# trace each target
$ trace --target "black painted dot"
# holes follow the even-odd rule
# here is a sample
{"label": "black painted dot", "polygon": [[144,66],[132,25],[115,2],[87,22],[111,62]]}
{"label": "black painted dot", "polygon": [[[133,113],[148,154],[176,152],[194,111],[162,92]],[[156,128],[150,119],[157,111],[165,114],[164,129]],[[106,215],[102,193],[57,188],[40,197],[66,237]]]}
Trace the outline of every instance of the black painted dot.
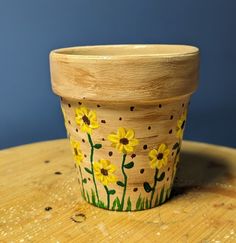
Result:
{"label": "black painted dot", "polygon": [[92,179],[88,178],[89,181],[92,181],[90,180]]}
{"label": "black painted dot", "polygon": [[182,107],[184,107],[184,103],[183,102]]}
{"label": "black painted dot", "polygon": [[174,154],[174,152],[172,152],[172,157]]}
{"label": "black painted dot", "polygon": [[104,137],[103,139],[102,137],[102,141],[105,141]]}
{"label": "black painted dot", "polygon": [[130,107],[130,111],[134,111],[134,108],[136,107],[132,106]]}
{"label": "black painted dot", "polygon": [[82,142],[85,143],[85,141],[86,140],[82,139]]}
{"label": "black painted dot", "polygon": [[85,153],[84,155],[85,159],[87,156]]}
{"label": "black painted dot", "polygon": [[78,102],[79,105],[82,105],[82,102]]}
{"label": "black painted dot", "polygon": [[147,145],[145,144],[143,147],[144,151],[145,150],[147,149]]}
{"label": "black painted dot", "polygon": [[133,191],[136,192],[138,191],[138,188],[134,188]]}
{"label": "black painted dot", "polygon": [[98,108],[101,107],[98,103],[97,106]]}
{"label": "black painted dot", "polygon": [[101,123],[106,123],[106,121],[105,120],[101,120]]}
{"label": "black painted dot", "polygon": [[50,160],[45,160],[44,163],[50,163]]}
{"label": "black painted dot", "polygon": [[171,121],[173,119],[173,115],[171,115],[170,117]]}
{"label": "black painted dot", "polygon": [[159,104],[159,108],[163,107],[161,106],[163,105]]}
{"label": "black painted dot", "polygon": [[172,134],[172,129],[170,129],[169,132],[169,134]]}
{"label": "black painted dot", "polygon": [[49,211],[52,210],[52,207],[48,206],[50,207],[45,207],[45,211]]}
{"label": "black painted dot", "polygon": [[122,117],[119,117],[120,122],[122,119]]}
{"label": "black painted dot", "polygon": [[110,156],[114,155],[113,154],[112,150],[111,152],[110,150],[108,154],[110,155],[108,156]]}
{"label": "black painted dot", "polygon": [[76,127],[76,132],[78,132],[78,129]]}
{"label": "black painted dot", "polygon": [[151,130],[151,126],[148,126],[148,130]]}
{"label": "black painted dot", "polygon": [[140,173],[143,174],[144,173],[144,169],[142,169],[144,168],[140,169]]}
{"label": "black painted dot", "polygon": [[71,106],[71,104],[68,104],[69,109]]}
{"label": "black painted dot", "polygon": [[170,167],[168,167],[168,172],[170,169]]}
{"label": "black painted dot", "polygon": [[136,154],[132,154],[131,157],[131,158],[135,158],[136,156]]}
{"label": "black painted dot", "polygon": [[71,124],[71,122],[72,121],[68,120],[68,124]]}
{"label": "black painted dot", "polygon": [[167,181],[169,181],[169,177],[167,177]]}
{"label": "black painted dot", "polygon": [[63,174],[59,171],[54,172],[55,175],[59,175]]}

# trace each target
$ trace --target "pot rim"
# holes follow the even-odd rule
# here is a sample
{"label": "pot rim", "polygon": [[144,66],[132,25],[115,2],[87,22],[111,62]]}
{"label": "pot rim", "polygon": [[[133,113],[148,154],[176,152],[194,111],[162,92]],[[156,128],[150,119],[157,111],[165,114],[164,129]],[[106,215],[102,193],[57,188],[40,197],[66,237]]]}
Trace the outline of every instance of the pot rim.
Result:
{"label": "pot rim", "polygon": [[98,45],[76,46],[56,49],[51,51],[50,55],[55,55],[59,57],[67,57],[75,59],[88,59],[92,60],[96,59],[111,60],[143,58],[156,58],[160,59],[177,57],[178,58],[182,56],[184,57],[193,55],[197,55],[199,53],[199,49],[196,46],[177,44],[118,44],[116,45]]}

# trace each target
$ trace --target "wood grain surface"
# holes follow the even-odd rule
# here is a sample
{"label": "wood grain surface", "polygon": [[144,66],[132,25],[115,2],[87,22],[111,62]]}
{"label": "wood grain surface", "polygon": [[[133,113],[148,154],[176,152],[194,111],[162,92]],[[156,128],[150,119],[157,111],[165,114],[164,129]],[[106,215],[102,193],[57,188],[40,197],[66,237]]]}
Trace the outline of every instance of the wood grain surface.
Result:
{"label": "wood grain surface", "polygon": [[68,141],[63,139],[59,140],[37,143],[8,149],[0,151],[0,242],[116,242],[236,242],[235,212],[236,208],[236,150],[234,149],[193,142],[184,142],[180,163],[174,190],[170,199],[164,204],[156,208],[137,212],[114,212],[94,207],[85,202],[81,198],[75,169]]}

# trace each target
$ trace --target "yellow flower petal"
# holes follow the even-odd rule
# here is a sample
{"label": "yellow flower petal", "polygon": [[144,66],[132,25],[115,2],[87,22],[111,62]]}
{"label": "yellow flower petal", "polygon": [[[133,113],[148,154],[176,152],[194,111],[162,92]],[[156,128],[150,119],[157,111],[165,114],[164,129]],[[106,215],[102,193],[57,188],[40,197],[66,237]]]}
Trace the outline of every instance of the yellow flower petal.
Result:
{"label": "yellow flower petal", "polygon": [[115,183],[117,181],[117,177],[113,174],[110,174],[108,178],[107,176],[107,178],[110,184],[111,183]]}
{"label": "yellow flower petal", "polygon": [[181,119],[177,121],[177,127],[181,129],[181,128],[183,121],[182,119]]}
{"label": "yellow flower petal", "polygon": [[116,149],[120,152],[122,153],[123,151],[124,145],[123,145],[119,143],[115,144],[114,144]]}
{"label": "yellow flower petal", "polygon": [[112,173],[116,170],[116,166],[112,164],[111,164],[107,166],[108,171]]}
{"label": "yellow flower petal", "polygon": [[119,137],[120,138],[124,138],[126,134],[125,128],[121,127],[122,128],[118,128],[118,132],[117,133]]}
{"label": "yellow flower petal", "polygon": [[161,144],[158,149],[158,153],[162,152],[163,154],[164,150],[165,152],[166,146],[165,144]]}
{"label": "yellow flower petal", "polygon": [[185,111],[177,122],[176,129],[176,136],[177,138],[182,139],[184,130],[184,127],[182,127],[184,122],[186,121],[187,116],[187,112]]}
{"label": "yellow flower petal", "polygon": [[183,133],[181,129],[179,129],[176,133],[176,137],[180,139],[182,139],[183,135]]}
{"label": "yellow flower petal", "polygon": [[128,144],[129,145],[125,145],[123,146],[124,148],[124,153],[130,153],[134,151],[134,150],[133,146],[132,146]]}
{"label": "yellow flower petal", "polygon": [[92,130],[89,126],[84,123],[81,125],[81,128],[82,132],[85,132],[90,134]]}
{"label": "yellow flower petal", "polygon": [[113,134],[109,134],[108,136],[108,140],[112,142],[113,143],[119,143],[119,139],[120,140],[118,136],[119,135]]}
{"label": "yellow flower petal", "polygon": [[154,149],[149,152],[149,157],[152,159],[156,158],[157,154],[158,153],[156,149]]}
{"label": "yellow flower petal", "polygon": [[96,120],[96,116],[97,118],[96,114],[96,113],[97,112],[93,111],[90,110],[87,117],[90,119],[88,120]]}
{"label": "yellow flower petal", "polygon": [[150,167],[153,169],[157,167],[157,161],[158,160],[154,159],[150,161]]}
{"label": "yellow flower petal", "polygon": [[93,129],[95,129],[99,127],[99,124],[95,121],[91,120],[90,123],[89,127]]}
{"label": "yellow flower petal", "polygon": [[94,161],[93,166],[95,170],[99,170],[100,168],[100,163],[96,162],[95,163]]}
{"label": "yellow flower petal", "polygon": [[157,169],[161,169],[163,164],[162,163],[161,161],[157,160],[157,161],[156,165]]}
{"label": "yellow flower petal", "polygon": [[139,143],[138,139],[133,138],[133,140],[132,138],[129,142],[129,145],[135,147],[133,146],[137,146]]}
{"label": "yellow flower petal", "polygon": [[169,148],[168,150],[167,148],[164,152],[164,157],[168,156],[170,152]]}
{"label": "yellow flower petal", "polygon": [[135,134],[133,129],[128,129],[126,134],[125,137],[126,138],[128,138],[130,140],[134,138]]}
{"label": "yellow flower petal", "polygon": [[107,169],[108,165],[109,167],[110,161],[103,159],[101,161],[100,159],[100,163],[102,167],[102,168]]}
{"label": "yellow flower petal", "polygon": [[164,157],[162,161],[162,166],[166,166],[168,161],[168,158],[166,157]]}
{"label": "yellow flower petal", "polygon": [[107,186],[109,182],[108,179],[108,177],[107,176],[103,176],[101,180],[102,184]]}

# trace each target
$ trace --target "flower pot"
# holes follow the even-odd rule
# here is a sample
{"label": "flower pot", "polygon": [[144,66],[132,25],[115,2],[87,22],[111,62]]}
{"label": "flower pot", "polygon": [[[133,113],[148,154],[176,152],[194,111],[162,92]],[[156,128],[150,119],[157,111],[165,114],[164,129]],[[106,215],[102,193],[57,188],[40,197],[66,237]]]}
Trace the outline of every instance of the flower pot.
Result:
{"label": "flower pot", "polygon": [[106,46],[96,46],[76,47],[60,49],[51,52],[50,57],[51,80],[53,90],[61,99],[61,105],[75,165],[77,169],[82,196],[86,201],[98,207],[118,211],[132,211],[148,209],[162,204],[169,198],[177,167],[190,97],[197,87],[199,60],[199,52],[196,47],[180,45],[108,45]]}

